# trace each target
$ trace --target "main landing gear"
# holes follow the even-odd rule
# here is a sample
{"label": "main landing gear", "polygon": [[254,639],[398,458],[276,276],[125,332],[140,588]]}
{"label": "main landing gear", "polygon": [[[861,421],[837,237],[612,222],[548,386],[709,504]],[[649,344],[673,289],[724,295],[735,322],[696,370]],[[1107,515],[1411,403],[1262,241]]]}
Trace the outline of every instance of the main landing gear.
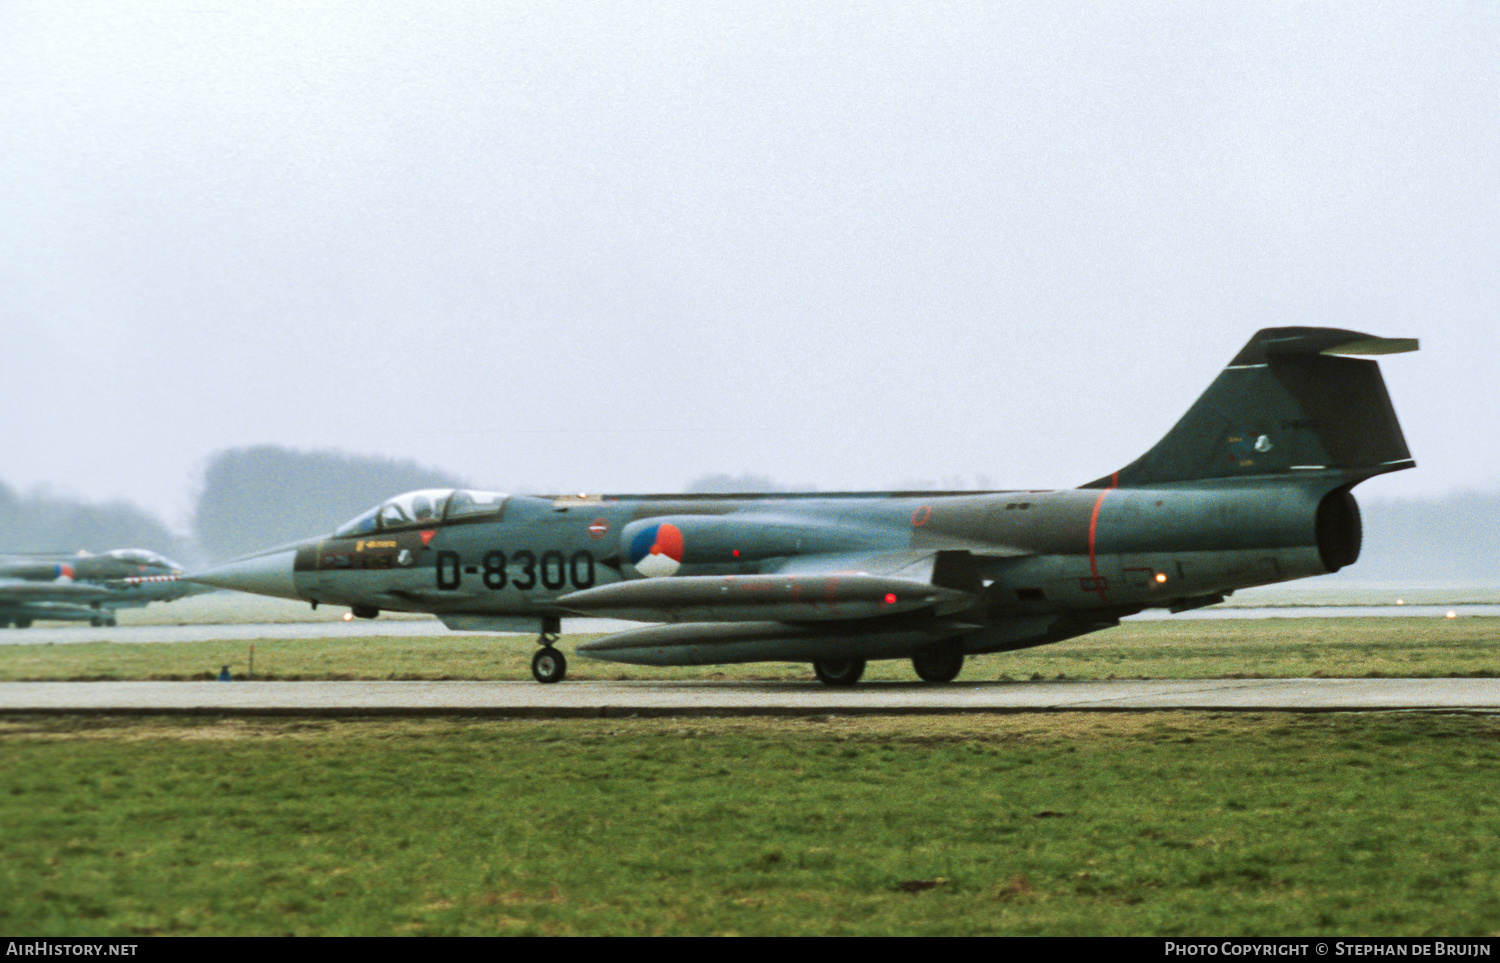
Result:
{"label": "main landing gear", "polygon": [[836,659],[815,660],[813,667],[816,677],[826,685],[837,687],[847,687],[855,685],[862,676],[866,666],[866,661],[862,659]]}
{"label": "main landing gear", "polygon": [[[923,680],[930,683],[945,683],[953,681],[961,671],[965,657],[960,641],[952,638],[925,648],[911,657],[916,674]],[[833,658],[813,662],[813,668],[817,679],[826,685],[834,687],[851,687],[859,681],[866,667],[866,660],[853,658]]]}
{"label": "main landing gear", "polygon": [[561,681],[566,676],[567,664],[564,654],[553,646],[560,636],[560,619],[555,616],[544,616],[541,621],[541,627],[538,642],[541,647],[534,655],[532,661],[532,671],[534,679],[540,683],[547,684]]}
{"label": "main landing gear", "polygon": [[930,683],[945,683],[953,681],[961,670],[964,660],[964,653],[956,640],[948,640],[932,646],[914,655],[912,659],[913,666],[918,676],[923,680]]}

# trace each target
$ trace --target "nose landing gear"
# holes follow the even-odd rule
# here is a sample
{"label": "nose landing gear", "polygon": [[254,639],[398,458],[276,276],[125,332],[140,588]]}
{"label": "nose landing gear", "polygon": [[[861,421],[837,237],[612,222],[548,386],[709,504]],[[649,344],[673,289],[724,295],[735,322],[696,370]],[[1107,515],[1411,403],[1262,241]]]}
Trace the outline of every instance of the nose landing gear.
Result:
{"label": "nose landing gear", "polygon": [[566,659],[560,651],[548,644],[544,644],[534,655],[532,662],[532,673],[537,682],[545,684],[561,681],[566,675]]}
{"label": "nose landing gear", "polygon": [[541,647],[533,656],[531,667],[534,679],[539,683],[548,684],[561,681],[566,676],[567,664],[564,654],[553,646],[560,636],[560,619],[555,616],[544,616],[541,621],[541,627],[538,642]]}

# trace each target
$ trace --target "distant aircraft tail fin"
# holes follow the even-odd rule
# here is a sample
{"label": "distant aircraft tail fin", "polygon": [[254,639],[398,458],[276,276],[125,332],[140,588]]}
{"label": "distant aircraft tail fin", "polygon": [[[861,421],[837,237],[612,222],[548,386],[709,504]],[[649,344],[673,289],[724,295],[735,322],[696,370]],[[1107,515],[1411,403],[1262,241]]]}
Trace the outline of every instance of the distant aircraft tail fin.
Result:
{"label": "distant aircraft tail fin", "polygon": [[1146,487],[1162,483],[1292,474],[1323,470],[1340,472],[1352,481],[1414,466],[1377,363],[1348,356],[1389,354],[1417,350],[1417,339],[1389,339],[1333,328],[1285,327],[1259,330],[1176,425],[1151,450],[1121,470],[1082,487]]}

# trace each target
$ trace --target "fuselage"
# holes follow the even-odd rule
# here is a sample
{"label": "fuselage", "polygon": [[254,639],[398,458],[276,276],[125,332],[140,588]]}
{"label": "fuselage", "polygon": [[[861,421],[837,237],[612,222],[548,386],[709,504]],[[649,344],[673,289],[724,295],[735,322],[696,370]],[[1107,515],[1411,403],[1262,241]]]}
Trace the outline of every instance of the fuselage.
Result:
{"label": "fuselage", "polygon": [[[575,614],[560,598],[620,582],[652,578],[812,574],[893,576],[931,582],[935,553],[962,553],[978,580],[977,588],[980,610],[969,615],[985,624],[1010,617],[1084,612],[1112,617],[1149,607],[1193,607],[1241,588],[1334,571],[1358,554],[1358,518],[1341,478],[1312,473],[1272,485],[1250,479],[1236,486],[1179,484],[1147,489],[729,496],[494,497],[488,510],[444,518],[442,510],[422,520],[399,518],[260,555],[261,586],[292,598],[356,608],[528,619]],[[640,539],[665,527],[675,532],[669,551],[641,551]],[[729,611],[726,622],[754,617]]]}

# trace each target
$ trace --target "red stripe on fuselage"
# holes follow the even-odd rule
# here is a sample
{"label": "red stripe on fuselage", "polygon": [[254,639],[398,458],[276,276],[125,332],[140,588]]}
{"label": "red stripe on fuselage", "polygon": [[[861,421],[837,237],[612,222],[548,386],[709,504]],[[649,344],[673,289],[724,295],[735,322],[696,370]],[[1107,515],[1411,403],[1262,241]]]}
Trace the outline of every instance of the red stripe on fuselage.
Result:
{"label": "red stripe on fuselage", "polygon": [[1105,583],[1100,576],[1096,556],[1097,526],[1103,501],[1108,494],[1117,487],[1119,474],[1115,472],[1111,477],[1110,485],[1100,493],[1093,507],[1089,525],[1088,542],[1089,559],[1095,590],[1099,593],[1101,600],[1107,602],[1107,591]]}

